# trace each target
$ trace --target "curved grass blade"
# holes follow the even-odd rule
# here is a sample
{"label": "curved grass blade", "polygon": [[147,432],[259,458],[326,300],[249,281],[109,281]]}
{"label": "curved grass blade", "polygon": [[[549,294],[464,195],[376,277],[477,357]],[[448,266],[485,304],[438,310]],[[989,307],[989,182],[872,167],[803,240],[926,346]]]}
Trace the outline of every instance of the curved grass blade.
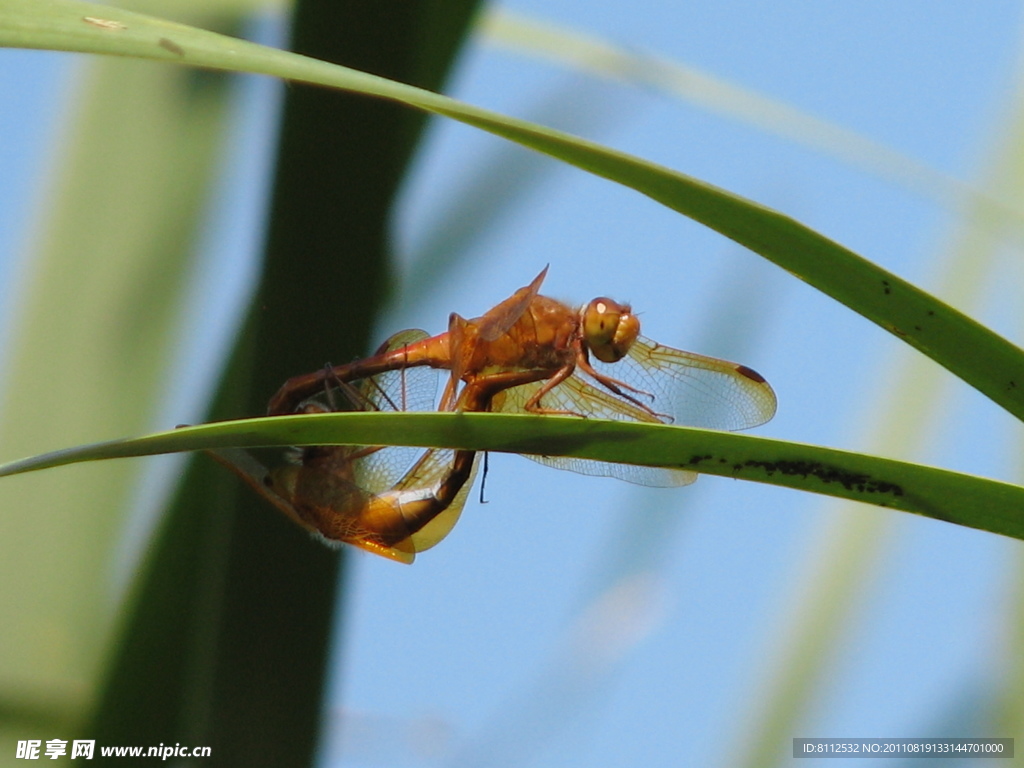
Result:
{"label": "curved grass blade", "polygon": [[1021,210],[891,148],[870,139],[861,134],[678,61],[618,44],[613,41],[538,17],[492,5],[476,23],[485,41],[511,52],[540,59],[596,77],[652,89],[711,112],[819,151],[947,206],[961,207],[982,203],[1008,221],[1021,222]]}
{"label": "curved grass blade", "polygon": [[0,466],[0,476],[94,460],[200,449],[294,445],[394,445],[431,446],[574,457],[632,464],[690,469],[703,473],[772,484],[920,514],[932,518],[1024,539],[1024,487],[906,462],[821,447],[722,432],[671,426],[543,416],[466,413],[338,413],[253,419],[209,424],[64,450]]}

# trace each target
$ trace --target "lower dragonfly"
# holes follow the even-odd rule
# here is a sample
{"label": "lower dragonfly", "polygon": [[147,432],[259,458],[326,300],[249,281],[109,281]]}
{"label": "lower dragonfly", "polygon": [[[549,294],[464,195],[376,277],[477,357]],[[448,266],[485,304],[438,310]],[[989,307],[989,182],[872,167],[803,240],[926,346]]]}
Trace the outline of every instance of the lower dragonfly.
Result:
{"label": "lower dragonfly", "polygon": [[[291,450],[285,463],[270,469],[244,449],[221,449],[208,452],[293,521],[328,543],[345,543],[402,563],[413,563],[416,553],[429,549],[446,537],[460,517],[476,470],[476,453],[464,450],[345,445],[341,446],[314,446]],[[363,380],[326,387],[321,397],[303,401],[297,412],[309,414],[348,410],[379,411],[427,411],[436,408],[437,371],[422,368],[410,371],[394,370]],[[462,410],[486,411],[494,391],[485,381],[474,387],[467,387],[459,397]],[[377,353],[407,345],[427,336],[426,332],[410,330],[394,335]]]}

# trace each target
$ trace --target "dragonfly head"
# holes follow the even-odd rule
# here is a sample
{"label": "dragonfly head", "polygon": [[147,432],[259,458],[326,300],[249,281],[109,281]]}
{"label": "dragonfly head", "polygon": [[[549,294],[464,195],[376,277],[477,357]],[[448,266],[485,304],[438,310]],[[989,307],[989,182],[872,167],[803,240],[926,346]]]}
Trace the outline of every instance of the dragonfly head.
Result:
{"label": "dragonfly head", "polygon": [[598,360],[607,363],[613,363],[622,359],[629,351],[639,334],[640,326],[639,321],[628,306],[604,297],[593,299],[581,311],[582,334],[585,344]]}

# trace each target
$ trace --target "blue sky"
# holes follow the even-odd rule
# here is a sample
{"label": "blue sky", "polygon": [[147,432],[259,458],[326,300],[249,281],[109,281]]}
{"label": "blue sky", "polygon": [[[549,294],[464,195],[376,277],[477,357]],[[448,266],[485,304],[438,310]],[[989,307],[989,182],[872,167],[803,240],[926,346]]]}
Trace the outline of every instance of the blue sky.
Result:
{"label": "blue sky", "polygon": [[[822,578],[833,546],[858,530],[874,531],[826,674],[795,736],[901,737],[943,735],[942,723],[973,704],[995,680],[1006,637],[1016,542],[898,513],[841,505],[795,492],[709,477],[684,490],[644,489],[541,467],[518,456],[492,456],[485,506],[472,498],[452,536],[407,568],[366,555],[354,554],[350,598],[340,618],[331,721],[356,724],[324,746],[323,765],[728,765],[769,693],[780,656],[792,647],[804,595]],[[1012,481],[1011,418],[935,365],[925,364],[910,382],[937,376],[946,399],[913,448],[879,441],[876,421],[917,352],[773,266],[631,191],[553,164],[490,227],[474,234],[459,273],[419,301],[406,300],[380,323],[380,338],[404,327],[443,330],[449,311],[478,315],[551,264],[544,292],[579,304],[598,294],[630,301],[641,312],[646,335],[673,346],[743,362],[764,374],[779,394],[779,415],[757,434],[896,456]],[[1010,2],[645,3],[516,0],[502,6],[580,29],[635,50],[666,56],[854,130],[937,170],[973,184],[987,167],[1016,92],[1020,9]],[[463,55],[449,92],[469,102],[563,126],[778,208],[906,278],[937,291],[946,250],[958,235],[958,211],[813,150],[651,91],[595,80],[480,42]],[[55,122],[68,91],[64,56],[39,69],[40,54],[6,53],[0,63],[0,169],[0,279],[12,287],[14,261],[56,135]],[[463,126],[434,122],[396,217],[396,240],[407,275],[426,250],[438,221],[467,202],[466,180],[497,153],[509,154],[516,169],[528,156]],[[1018,290],[1011,280],[991,278],[974,314],[1012,339],[1019,338]],[[499,198],[509,190],[507,162],[486,182]],[[1006,247],[996,274],[1017,276],[1013,249]]]}
{"label": "blue sky", "polygon": [[[514,457],[493,457],[486,506],[469,506],[451,539],[404,571],[364,558],[356,570],[357,599],[343,621],[348,634],[338,686],[343,705],[361,711],[441,718],[453,727],[457,765],[724,765],[770,680],[779,647],[785,649],[802,589],[820,573],[815,557],[845,528],[838,504],[711,477],[680,491],[649,490],[546,470]],[[759,434],[855,449],[871,447],[871,416],[884,389],[897,383],[891,369],[915,355],[888,335],[748,253],[628,191],[566,169],[555,169],[473,246],[471,265],[426,303],[398,312],[394,325],[441,329],[448,310],[477,315],[551,261],[546,292],[578,302],[605,293],[634,302],[650,336],[686,349],[740,360],[765,374],[779,393],[780,415]],[[633,5],[562,3],[507,5],[643,51],[666,55],[864,134],[942,172],[973,182],[1013,92],[1019,28],[1017,8],[1009,4],[747,3]],[[452,88],[456,97],[529,117],[552,91],[571,105],[560,115],[594,137],[781,209],[892,270],[926,285],[957,220],[949,209],[817,153],[653,93],[583,80],[547,65],[479,45],[466,54]],[[791,735],[922,736],[987,683],[1001,628],[998,618],[1013,542],[905,516],[882,513],[877,551],[858,578],[863,584],[822,686],[800,730]],[[565,683],[557,672],[577,652],[564,650],[573,625],[631,546],[646,547],[650,593],[638,588],[635,644],[594,680]],[[500,150],[495,141],[457,126],[436,125],[398,222],[409,254],[441,210],[458,202],[460,159]],[[938,429],[948,441],[904,457],[1007,478],[1013,470],[998,451],[963,447],[1007,432],[1009,419],[954,380]],[[983,317],[1013,334],[1010,296],[986,302]],[[844,515],[875,515],[863,506]],[[932,365],[925,374],[951,378]]]}

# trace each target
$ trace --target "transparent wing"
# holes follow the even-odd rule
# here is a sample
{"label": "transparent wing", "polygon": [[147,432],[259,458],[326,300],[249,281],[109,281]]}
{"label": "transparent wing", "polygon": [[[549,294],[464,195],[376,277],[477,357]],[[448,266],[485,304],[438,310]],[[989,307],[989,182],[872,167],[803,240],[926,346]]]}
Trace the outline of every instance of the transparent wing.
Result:
{"label": "transparent wing", "polygon": [[590,476],[609,477],[648,487],[676,487],[688,485],[696,481],[698,474],[688,470],[634,465],[564,457],[553,457],[538,455],[523,454],[526,458],[557,469],[567,470]]}
{"label": "transparent wing", "polygon": [[732,431],[756,427],[769,421],[775,414],[777,402],[773,390],[759,374],[743,365],[672,348],[642,337],[635,342],[626,358],[614,364],[604,364],[594,360],[594,367],[601,373],[649,394],[636,396],[655,411],[668,417],[667,421],[676,425]]}
{"label": "transparent wing", "polygon": [[[332,387],[326,399],[342,410],[383,411],[429,411],[435,409],[440,371],[427,367],[412,367],[390,371],[348,384]],[[403,446],[364,446],[354,453],[353,473],[356,483],[370,494],[380,494],[396,486],[418,461],[423,453],[423,448]],[[397,333],[388,339],[378,351],[384,352],[403,347],[428,337],[425,331],[413,329]]]}
{"label": "transparent wing", "polygon": [[[581,371],[576,373],[543,397],[542,406],[551,410],[568,411],[587,417],[653,423],[662,422],[649,412],[586,380]],[[670,487],[686,485],[695,482],[697,475],[692,471],[614,463],[568,457],[556,457],[522,454],[530,459],[554,468],[568,470],[587,475],[615,478],[636,484],[657,487]],[[524,412],[526,403],[546,382],[541,381],[502,391],[492,399],[492,410],[496,412]]]}
{"label": "transparent wing", "polygon": [[[439,484],[453,468],[454,451],[447,449],[427,449],[413,447],[390,446],[365,448],[366,455],[353,463],[355,484],[375,496],[390,491],[430,489]],[[430,411],[436,409],[438,385],[441,371],[427,367],[411,367],[386,372],[357,383],[358,390],[365,398],[368,409],[383,411]],[[449,534],[459,519],[475,476],[476,467],[474,463],[473,472],[451,504],[420,530],[396,547],[413,552],[421,552],[434,546]],[[429,337],[425,331],[410,330],[397,333],[385,342],[380,351],[384,352],[403,347]]]}
{"label": "transparent wing", "polygon": [[[543,397],[541,407],[555,411],[568,411],[585,417],[653,423],[660,422],[711,429],[734,430],[749,428],[766,422],[775,414],[776,398],[769,385],[755,372],[739,364],[673,349],[641,337],[634,344],[628,356],[616,363],[608,364],[592,361],[598,373],[624,385],[621,390],[647,408],[613,392],[578,368],[571,377]],[[663,487],[689,484],[697,478],[695,473],[683,470],[634,466],[562,457],[528,456],[543,464],[584,474],[613,477],[638,484]],[[492,400],[493,410],[503,412],[523,412],[526,403],[546,382],[540,381],[502,392]]]}
{"label": "transparent wing", "polygon": [[456,314],[451,314],[448,332],[451,355],[451,374],[453,383],[457,383],[462,377],[480,342],[494,342],[509,332],[527,311],[537,295],[547,272],[546,266],[529,285],[519,289],[510,297],[497,305],[478,318],[468,321]]}
{"label": "transparent wing", "polygon": [[519,289],[510,297],[497,305],[483,315],[472,322],[476,325],[480,338],[485,341],[494,341],[507,333],[523,315],[539,292],[540,287],[549,267],[545,267],[529,285]]}

